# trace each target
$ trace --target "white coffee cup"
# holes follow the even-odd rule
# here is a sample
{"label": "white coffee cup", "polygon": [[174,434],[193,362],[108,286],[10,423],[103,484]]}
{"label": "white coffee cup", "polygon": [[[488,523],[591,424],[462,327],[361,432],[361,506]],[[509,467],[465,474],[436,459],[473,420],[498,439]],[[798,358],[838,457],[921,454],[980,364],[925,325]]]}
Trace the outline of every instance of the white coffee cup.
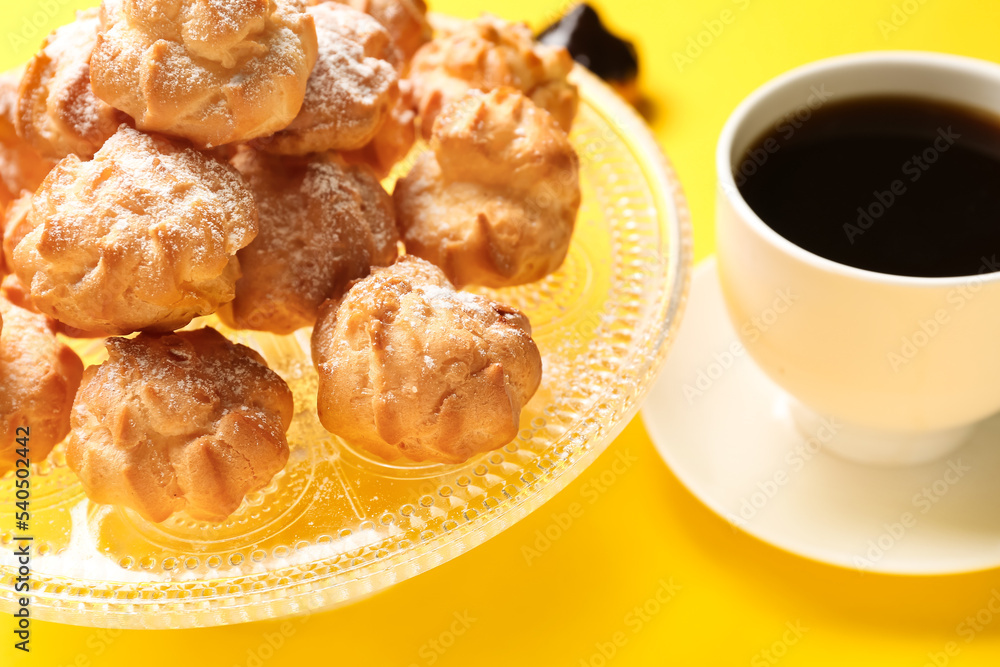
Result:
{"label": "white coffee cup", "polygon": [[717,223],[718,269],[730,317],[752,358],[772,379],[803,405],[798,417],[805,430],[831,416],[841,426],[828,448],[852,460],[889,465],[913,464],[938,458],[960,445],[974,424],[1000,410],[1000,267],[992,262],[1000,249],[984,249],[983,274],[940,278],[895,276],[868,271],[831,261],[793,244],[766,225],[741,197],[733,172],[748,174],[766,155],[745,161],[748,148],[778,123],[804,124],[821,104],[865,96],[895,94],[941,99],[1000,115],[1000,65],[958,56],[923,52],[872,52],[827,59],[792,70],[757,89],[735,109],[721,132],[716,157],[718,181]]}

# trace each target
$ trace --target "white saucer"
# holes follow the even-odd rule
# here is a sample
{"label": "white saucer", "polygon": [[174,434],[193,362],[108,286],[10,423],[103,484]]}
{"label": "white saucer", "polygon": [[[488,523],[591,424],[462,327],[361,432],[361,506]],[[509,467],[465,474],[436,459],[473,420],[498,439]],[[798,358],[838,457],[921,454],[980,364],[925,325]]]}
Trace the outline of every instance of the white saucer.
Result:
{"label": "white saucer", "polygon": [[800,434],[791,416],[794,402],[757,367],[742,348],[727,317],[713,259],[702,263],[695,271],[685,318],[663,371],[642,408],[642,418],[657,449],[682,483],[714,512],[763,541],[801,556],[852,569],[906,575],[952,574],[1000,567],[1000,416],[978,425],[966,445],[937,461],[913,467],[879,468],[848,462],[822,450],[821,440],[831,433]]}

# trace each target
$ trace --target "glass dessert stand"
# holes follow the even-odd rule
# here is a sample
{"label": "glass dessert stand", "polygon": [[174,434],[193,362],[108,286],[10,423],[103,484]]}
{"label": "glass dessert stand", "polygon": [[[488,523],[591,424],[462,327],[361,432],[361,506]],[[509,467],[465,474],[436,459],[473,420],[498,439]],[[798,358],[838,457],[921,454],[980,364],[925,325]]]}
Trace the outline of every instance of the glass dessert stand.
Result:
{"label": "glass dessert stand", "polygon": [[[583,202],[569,256],[560,271],[540,282],[517,288],[482,291],[529,314],[544,361],[542,386],[522,414],[520,435],[507,446],[459,465],[384,463],[324,431],[315,415],[316,376],[309,358],[309,330],[286,336],[227,330],[213,316],[193,323],[194,327],[211,324],[233,339],[257,349],[294,390],[297,411],[289,433],[290,457],[286,468],[263,490],[250,494],[229,520],[215,525],[178,514],[160,524],[148,522],[129,509],[91,504],[67,466],[61,444],[45,461],[33,465],[31,478],[32,616],[65,623],[126,628],[198,627],[276,618],[345,604],[430,569],[476,546],[520,520],[562,489],[600,454],[635,414],[670,348],[683,309],[691,263],[688,214],[678,181],[640,117],[603,83],[578,66],[573,75],[581,90],[581,109],[570,139],[580,155]],[[15,608],[15,484],[10,473],[0,481],[0,608],[7,613]],[[72,341],[88,365],[102,361],[102,341]]]}

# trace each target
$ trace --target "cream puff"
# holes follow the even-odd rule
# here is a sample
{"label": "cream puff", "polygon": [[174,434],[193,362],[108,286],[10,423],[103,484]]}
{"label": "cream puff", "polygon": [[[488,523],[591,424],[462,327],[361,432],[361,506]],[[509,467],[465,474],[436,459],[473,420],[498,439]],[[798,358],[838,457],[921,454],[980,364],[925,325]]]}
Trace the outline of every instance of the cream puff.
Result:
{"label": "cream puff", "polygon": [[55,160],[74,154],[88,160],[117,129],[127,119],[126,115],[95,96],[91,88],[90,59],[98,38],[99,24],[98,9],[92,9],[78,13],[75,21],[53,31],[27,66],[20,85],[17,109],[17,130],[21,137],[28,141],[41,156]]}
{"label": "cream puff", "polygon": [[[408,62],[419,48],[433,37],[433,32],[427,18],[427,6],[423,0],[337,0],[370,15],[381,23],[389,32],[395,44]],[[310,0],[314,4],[318,4],[324,0]]]}
{"label": "cream puff", "polygon": [[148,135],[123,125],[88,162],[70,154],[53,169],[33,197],[27,223],[30,230],[13,250],[13,267],[39,311],[75,329],[109,335],[127,334],[137,331],[172,331],[232,300],[240,273],[236,252],[250,243],[257,234],[257,211],[253,196],[240,175],[231,166],[167,138]]}
{"label": "cream puff", "polygon": [[273,155],[249,149],[240,151],[231,162],[246,179],[254,195],[259,211],[259,235],[237,254],[243,275],[237,283],[234,301],[219,314],[231,326],[285,334],[314,324],[320,305],[328,298],[340,298],[349,281],[368,275],[371,266],[389,265],[397,255],[398,235],[392,201],[370,169],[363,166],[349,166],[334,153],[315,153],[300,157]]}
{"label": "cream puff", "polygon": [[285,127],[298,115],[317,55],[316,29],[301,0],[248,0],[237,2],[222,0],[105,0],[102,10],[102,28],[90,61],[92,91],[103,101],[131,115],[139,129],[184,137],[202,149],[267,136]]}
{"label": "cream puff", "polygon": [[485,14],[437,38],[420,48],[411,61],[409,76],[414,82],[422,132],[425,138],[429,138],[437,116],[443,108],[470,90],[490,91],[501,86],[513,87],[524,93],[537,105],[549,111],[564,131],[570,130],[578,105],[578,90],[567,78],[573,67],[572,57],[564,47],[553,47],[537,43],[527,25],[520,23],[509,23],[489,14]]}
{"label": "cream puff", "polygon": [[438,265],[455,285],[475,284],[494,287],[518,285],[536,281],[558,269],[567,254],[581,200],[578,158],[567,137],[550,114],[515,89],[499,88],[485,94],[472,91],[454,102],[436,119],[430,150],[420,156],[410,172],[395,185],[394,198],[401,235],[408,252]]}
{"label": "cream puff", "polygon": [[530,322],[521,312],[484,297],[456,291],[439,269],[417,257],[403,256],[391,267],[374,269],[370,276],[355,283],[341,300],[332,300],[323,306],[312,339],[312,354],[319,376],[318,407],[320,420],[327,429],[351,443],[385,459],[460,463],[480,453],[504,446],[517,435],[521,410],[538,388],[542,370],[540,354],[531,336]]}
{"label": "cream puff", "polygon": [[411,81],[399,79],[398,93],[395,97],[384,122],[375,137],[360,149],[340,153],[350,164],[365,164],[371,167],[380,178],[385,178],[399,162],[408,155],[416,140],[416,114]]}
{"label": "cream puff", "polygon": [[20,241],[30,230],[28,216],[31,210],[32,196],[30,192],[23,191],[21,197],[11,202],[0,217],[0,238],[2,238],[2,253],[0,253],[0,275],[12,272],[13,268],[13,250]]}
{"label": "cream puff", "polygon": [[0,74],[0,208],[19,197],[23,190],[34,192],[54,165],[54,161],[41,157],[30,144],[17,134],[16,124],[20,82],[24,73],[24,66]]}
{"label": "cream puff", "polygon": [[319,46],[318,60],[309,78],[304,101],[298,114],[287,127],[254,144],[261,149],[283,154],[295,154],[331,150],[351,150],[360,148],[373,139],[387,116],[397,90],[396,50],[387,31],[374,18],[341,4],[328,2],[308,8],[308,12],[315,22]]}
{"label": "cream puff", "polygon": [[161,522],[180,510],[197,519],[220,521],[234,513],[247,493],[264,488],[285,465],[289,452],[286,435],[293,413],[293,397],[285,382],[251,349],[231,342],[211,328],[159,336],[142,334],[133,339],[115,338],[107,341],[108,361],[87,369],[72,409],[72,431],[67,446],[67,461],[93,502],[128,506],[150,521]]}
{"label": "cream puff", "polygon": [[57,338],[54,326],[47,318],[17,304],[22,298],[15,276],[6,276],[0,289],[0,400],[0,475],[14,468],[21,444],[26,440],[29,446],[27,458],[33,463],[40,463],[57,444],[65,438],[70,429],[70,410],[83,373],[83,365],[79,357]]}

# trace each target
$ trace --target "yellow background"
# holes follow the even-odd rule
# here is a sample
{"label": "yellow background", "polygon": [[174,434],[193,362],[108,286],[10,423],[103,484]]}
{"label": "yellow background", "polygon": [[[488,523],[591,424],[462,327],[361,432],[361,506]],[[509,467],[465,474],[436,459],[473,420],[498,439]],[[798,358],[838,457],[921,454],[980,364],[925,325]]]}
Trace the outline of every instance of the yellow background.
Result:
{"label": "yellow background", "polygon": [[[969,642],[955,632],[959,622],[985,607],[994,591],[1000,591],[1000,572],[937,578],[905,578],[856,573],[812,563],[755,541],[712,514],[682,488],[658,457],[638,419],[588,471],[537,513],[470,553],[358,604],[302,620],[183,631],[130,631],[118,633],[35,622],[30,658],[11,649],[10,619],[0,621],[0,664],[129,666],[234,665],[509,665],[804,665],[955,666],[1000,665],[1000,614]],[[642,89],[658,107],[651,124],[682,177],[692,208],[699,259],[713,250],[713,148],[727,113],[753,88],[792,66],[830,55],[872,49],[929,49],[1000,60],[1000,4],[989,0],[678,0],[674,2],[611,0],[600,3],[614,28],[638,42],[642,60]],[[79,0],[3,0],[0,36],[0,69],[25,60],[49,28],[69,20]],[[563,4],[555,0],[430,0],[438,11],[471,17],[484,8],[540,26],[557,14]],[[583,515],[529,565],[521,550],[574,503],[583,503]],[[624,451],[639,459],[591,505],[582,493]],[[681,68],[674,59],[726,9],[732,21],[701,36],[702,52]],[[663,579],[682,588],[652,616],[628,615],[654,598]],[[472,624],[459,636],[450,635],[456,612]],[[597,652],[617,639],[621,645],[609,661]],[[28,36],[32,16],[46,25]],[[798,622],[801,637],[785,632]],[[270,652],[268,638],[281,648]]]}

